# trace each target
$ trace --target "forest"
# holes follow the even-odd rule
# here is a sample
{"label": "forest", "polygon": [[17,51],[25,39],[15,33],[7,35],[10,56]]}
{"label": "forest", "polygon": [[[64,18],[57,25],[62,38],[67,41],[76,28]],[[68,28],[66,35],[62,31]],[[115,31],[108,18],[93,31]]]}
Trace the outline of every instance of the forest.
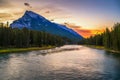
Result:
{"label": "forest", "polygon": [[15,48],[20,48],[35,47],[50,46],[61,46],[65,44],[66,42],[70,42],[70,40],[66,38],[62,37],[61,37],[54,35],[44,32],[39,31],[29,30],[27,28],[19,29],[15,28],[17,29],[13,29],[7,26],[0,25],[0,48],[12,48],[10,47]]}
{"label": "forest", "polygon": [[100,46],[104,46],[105,48],[113,50],[120,51],[120,23],[118,23],[114,24],[114,26],[110,29],[106,28],[106,30],[101,34],[97,34],[88,38],[84,39],[79,42],[79,44],[93,45]]}

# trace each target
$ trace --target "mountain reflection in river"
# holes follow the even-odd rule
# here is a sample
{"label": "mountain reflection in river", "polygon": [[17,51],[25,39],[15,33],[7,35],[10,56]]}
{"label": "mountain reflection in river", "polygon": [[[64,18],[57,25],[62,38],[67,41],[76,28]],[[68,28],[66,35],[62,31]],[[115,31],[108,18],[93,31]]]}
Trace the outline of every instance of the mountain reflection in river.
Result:
{"label": "mountain reflection in river", "polygon": [[118,54],[115,55],[109,52],[106,52],[103,50],[94,49],[82,46],[72,45],[68,45],[66,46],[61,47],[63,48],[58,48],[50,50],[41,51],[37,51],[18,53],[4,54],[0,54],[0,80],[120,80],[120,55]]}

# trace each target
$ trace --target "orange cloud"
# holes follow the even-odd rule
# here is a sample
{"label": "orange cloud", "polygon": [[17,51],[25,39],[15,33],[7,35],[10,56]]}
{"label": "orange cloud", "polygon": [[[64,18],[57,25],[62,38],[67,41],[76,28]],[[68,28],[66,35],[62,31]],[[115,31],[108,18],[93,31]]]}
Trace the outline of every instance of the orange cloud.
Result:
{"label": "orange cloud", "polygon": [[74,29],[77,33],[81,34],[83,37],[87,38],[96,34],[100,34],[105,31],[103,30],[91,30],[79,29]]}
{"label": "orange cloud", "polygon": [[50,11],[46,11],[45,13],[50,13]]}
{"label": "orange cloud", "polygon": [[86,38],[92,36],[96,34],[100,34],[105,31],[104,30],[104,29],[97,30],[95,29],[87,30],[89,29],[83,29],[83,27],[79,26],[75,25],[77,24],[71,23],[64,23],[64,25],[65,25],[70,28],[71,28],[77,32],[79,34]]}

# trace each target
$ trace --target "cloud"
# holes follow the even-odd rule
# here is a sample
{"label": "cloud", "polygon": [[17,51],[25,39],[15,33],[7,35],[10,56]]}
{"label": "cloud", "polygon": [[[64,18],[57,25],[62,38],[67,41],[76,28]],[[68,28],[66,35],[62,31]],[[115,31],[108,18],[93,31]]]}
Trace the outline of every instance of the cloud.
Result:
{"label": "cloud", "polygon": [[65,25],[70,28],[71,28],[79,34],[86,38],[87,37],[91,37],[89,36],[94,35],[91,30],[84,29],[83,30],[81,26],[77,26],[76,24],[72,23],[64,23],[64,25]]}
{"label": "cloud", "polygon": [[66,22],[63,24],[70,28],[74,29],[78,29],[82,27],[80,26],[75,25],[77,24],[71,23],[66,23]]}
{"label": "cloud", "polygon": [[19,11],[21,12],[13,12],[13,15],[15,16],[18,15],[16,16],[21,15],[21,17],[23,13],[24,15],[23,11]]}
{"label": "cloud", "polygon": [[[44,16],[48,19],[52,21],[56,21],[62,19],[66,19],[71,18],[70,14],[66,11],[63,9],[62,9],[56,5],[46,4],[45,5],[34,7],[33,6],[33,10],[39,13],[39,14]],[[64,14],[63,15],[63,13],[64,13]]]}
{"label": "cloud", "polygon": [[0,22],[9,21],[13,16],[11,14],[7,13],[0,13]]}
{"label": "cloud", "polygon": [[48,4],[45,5],[36,7],[36,10],[34,6],[34,8],[36,11],[45,13],[49,14],[47,13],[51,14],[49,13],[53,14],[57,13],[60,14],[58,13],[62,14],[63,12],[66,13],[68,13],[56,5]]}
{"label": "cloud", "polygon": [[100,34],[105,31],[100,29],[101,30],[94,30],[82,29],[73,29],[78,33],[82,35],[82,36],[86,38],[92,36],[97,35],[95,34]]}
{"label": "cloud", "polygon": [[7,13],[0,13],[0,18],[7,18],[13,16],[11,14]]}
{"label": "cloud", "polygon": [[7,0],[0,0],[0,8],[3,7],[5,8],[6,7],[12,6],[10,2]]}
{"label": "cloud", "polygon": [[46,11],[45,13],[50,13],[50,11]]}
{"label": "cloud", "polygon": [[92,31],[91,30],[83,29],[75,29],[77,32],[82,33],[90,33],[91,35]]}
{"label": "cloud", "polygon": [[24,3],[24,5],[30,8],[32,8],[32,6],[28,3]]}
{"label": "cloud", "polygon": [[96,34],[100,34],[105,31],[102,29],[93,29],[91,30],[85,29],[84,30],[82,26],[77,26],[76,24],[72,23],[64,23],[64,25],[65,25],[70,28],[71,28],[79,34],[86,38],[92,36],[94,36]]}
{"label": "cloud", "polygon": [[92,29],[94,30],[83,29],[83,27],[81,26],[77,26],[76,24],[72,23],[64,23],[64,25],[65,25],[70,28],[71,28],[79,34],[86,38],[92,36],[96,35],[94,34],[99,34],[105,31],[102,29]]}
{"label": "cloud", "polygon": [[8,2],[5,0],[0,0],[0,5],[2,5]]}

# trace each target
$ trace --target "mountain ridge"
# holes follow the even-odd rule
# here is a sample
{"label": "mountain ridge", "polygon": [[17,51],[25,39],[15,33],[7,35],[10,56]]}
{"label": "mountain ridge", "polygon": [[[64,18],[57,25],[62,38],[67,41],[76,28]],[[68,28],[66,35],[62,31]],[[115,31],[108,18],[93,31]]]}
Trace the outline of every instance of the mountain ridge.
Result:
{"label": "mountain ridge", "polygon": [[55,23],[52,22],[48,20],[44,17],[32,11],[26,11],[22,17],[17,20],[13,21],[14,22],[10,24],[10,27],[14,28],[18,28],[21,29],[25,27],[31,30],[44,31],[49,33],[52,34],[68,38],[71,40],[76,42],[77,40],[77,42],[82,39],[83,39],[83,37],[73,30],[69,28],[64,25],[59,24]]}

